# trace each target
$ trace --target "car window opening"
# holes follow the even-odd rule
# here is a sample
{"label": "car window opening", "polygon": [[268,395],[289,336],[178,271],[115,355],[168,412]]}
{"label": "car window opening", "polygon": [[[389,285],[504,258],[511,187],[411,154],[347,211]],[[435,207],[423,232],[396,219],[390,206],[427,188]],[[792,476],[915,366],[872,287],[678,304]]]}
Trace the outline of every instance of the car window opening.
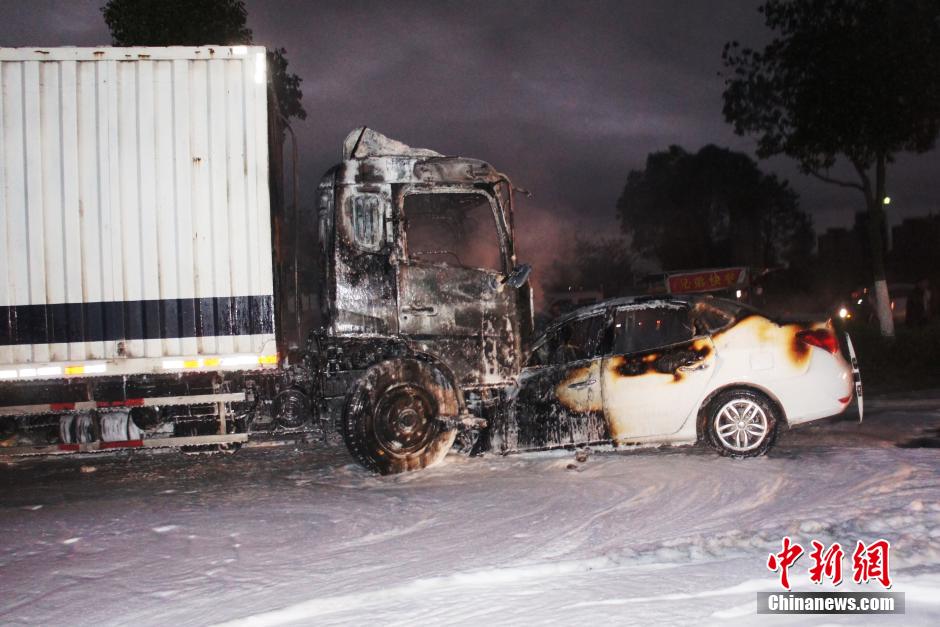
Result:
{"label": "car window opening", "polygon": [[532,353],[527,363],[528,367],[547,365],[562,365],[577,361],[589,359],[603,355],[609,343],[607,319],[602,312],[590,317],[571,320],[547,335],[545,339]]}
{"label": "car window opening", "polygon": [[695,333],[688,307],[677,308],[627,308],[619,310],[615,317],[615,326],[616,330],[614,352],[620,354],[640,352],[691,340]]}

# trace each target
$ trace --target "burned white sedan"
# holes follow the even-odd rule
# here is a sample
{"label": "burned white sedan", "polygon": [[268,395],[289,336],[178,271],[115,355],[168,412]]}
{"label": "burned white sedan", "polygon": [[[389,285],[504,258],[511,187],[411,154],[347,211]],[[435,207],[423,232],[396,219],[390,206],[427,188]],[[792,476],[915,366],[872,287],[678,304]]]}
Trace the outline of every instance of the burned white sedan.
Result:
{"label": "burned white sedan", "polygon": [[674,298],[643,298],[607,301],[574,312],[554,323],[536,343],[521,374],[507,423],[492,434],[494,448],[505,452],[602,443],[624,444],[709,442],[723,455],[739,457],[759,456],[770,448],[779,428],[843,413],[861,387],[848,336],[838,334],[830,321],[784,322],[737,302],[708,297]]}

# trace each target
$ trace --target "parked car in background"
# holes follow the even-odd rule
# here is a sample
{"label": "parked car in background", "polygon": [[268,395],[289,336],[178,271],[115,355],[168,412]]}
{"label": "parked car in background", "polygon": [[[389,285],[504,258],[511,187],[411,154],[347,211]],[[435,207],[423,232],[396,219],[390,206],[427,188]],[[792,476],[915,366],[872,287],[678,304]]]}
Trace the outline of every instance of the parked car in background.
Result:
{"label": "parked car in background", "polygon": [[783,322],[739,302],[703,296],[617,299],[577,310],[552,325],[535,343],[519,379],[508,428],[494,430],[494,446],[503,452],[611,442],[616,444],[709,442],[724,456],[747,457],[763,454],[771,447],[779,428],[816,420],[844,412],[852,400],[857,374],[850,361],[851,341],[847,334],[839,338],[830,320]]}

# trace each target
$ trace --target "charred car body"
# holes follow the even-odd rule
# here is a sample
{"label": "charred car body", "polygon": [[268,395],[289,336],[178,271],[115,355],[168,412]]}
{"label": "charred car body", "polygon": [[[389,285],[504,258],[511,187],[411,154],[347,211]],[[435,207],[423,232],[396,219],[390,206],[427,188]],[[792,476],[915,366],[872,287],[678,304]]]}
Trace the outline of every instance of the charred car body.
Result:
{"label": "charred car body", "polygon": [[512,451],[595,444],[692,443],[705,440],[726,456],[745,457],[762,454],[772,445],[778,428],[815,420],[844,412],[856,392],[861,412],[861,385],[850,337],[838,335],[829,319],[817,322],[776,320],[739,302],[702,296],[698,297],[644,297],[612,300],[579,310],[555,322],[536,342],[521,374],[507,421],[494,426],[493,443],[497,450]]}

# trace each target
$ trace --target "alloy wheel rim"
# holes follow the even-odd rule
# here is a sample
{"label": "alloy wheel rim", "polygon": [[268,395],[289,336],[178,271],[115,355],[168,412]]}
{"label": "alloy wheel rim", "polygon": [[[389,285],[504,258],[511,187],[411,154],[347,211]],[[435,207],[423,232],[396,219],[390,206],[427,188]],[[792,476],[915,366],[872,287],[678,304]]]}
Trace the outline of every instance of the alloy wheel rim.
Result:
{"label": "alloy wheel rim", "polygon": [[731,450],[738,452],[745,452],[755,449],[764,441],[769,429],[767,416],[763,409],[754,401],[747,399],[735,399],[725,404],[717,413],[714,424],[716,435],[724,446]]}

